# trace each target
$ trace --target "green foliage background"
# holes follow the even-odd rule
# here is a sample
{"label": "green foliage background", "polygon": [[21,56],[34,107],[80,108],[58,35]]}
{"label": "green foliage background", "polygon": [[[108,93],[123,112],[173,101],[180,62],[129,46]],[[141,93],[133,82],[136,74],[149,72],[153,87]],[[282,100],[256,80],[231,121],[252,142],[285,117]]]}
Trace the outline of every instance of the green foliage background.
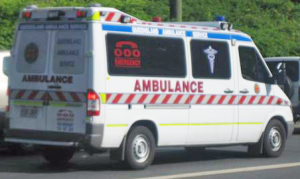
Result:
{"label": "green foliage background", "polygon": [[[234,28],[242,31],[252,36],[255,42],[264,56],[300,56],[300,4],[300,0],[183,0],[183,21],[212,21],[215,15],[225,15],[228,21],[234,23]],[[19,13],[24,7],[31,4],[35,4],[40,7],[63,6],[87,6],[94,2],[98,2],[107,7],[113,7],[137,17],[141,19],[150,21],[155,16],[161,16],[165,21],[169,21],[169,0],[0,0],[0,49],[9,49],[12,44],[15,26],[18,19]]]}

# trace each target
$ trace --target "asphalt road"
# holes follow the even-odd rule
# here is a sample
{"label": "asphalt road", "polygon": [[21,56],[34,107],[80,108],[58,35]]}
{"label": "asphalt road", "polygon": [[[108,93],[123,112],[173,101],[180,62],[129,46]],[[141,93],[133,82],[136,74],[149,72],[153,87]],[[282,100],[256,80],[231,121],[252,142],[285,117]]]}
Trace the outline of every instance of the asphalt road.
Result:
{"label": "asphalt road", "polygon": [[208,148],[206,152],[197,156],[188,154],[183,148],[159,149],[156,154],[155,163],[146,170],[138,171],[129,171],[123,164],[110,160],[108,154],[90,156],[82,152],[77,153],[68,166],[52,166],[46,163],[43,158],[36,154],[19,155],[15,156],[4,150],[0,151],[0,179],[12,179],[16,178],[29,179],[114,179],[141,178],[154,178],[158,179],[169,178],[180,178],[229,179],[254,179],[258,178],[269,179],[280,179],[284,178],[295,179],[300,179],[300,132],[298,132],[288,139],[285,150],[281,157],[277,158],[265,158],[261,157],[255,158],[249,157],[246,152],[246,147],[240,146],[234,147]]}

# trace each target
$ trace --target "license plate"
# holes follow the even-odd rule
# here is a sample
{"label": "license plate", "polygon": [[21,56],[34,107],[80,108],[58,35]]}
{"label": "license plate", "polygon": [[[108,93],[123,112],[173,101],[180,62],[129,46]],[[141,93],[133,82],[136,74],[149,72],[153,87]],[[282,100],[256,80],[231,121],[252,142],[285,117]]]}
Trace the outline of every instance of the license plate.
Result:
{"label": "license plate", "polygon": [[22,107],[20,116],[23,118],[37,118],[38,114],[38,108],[36,107]]}

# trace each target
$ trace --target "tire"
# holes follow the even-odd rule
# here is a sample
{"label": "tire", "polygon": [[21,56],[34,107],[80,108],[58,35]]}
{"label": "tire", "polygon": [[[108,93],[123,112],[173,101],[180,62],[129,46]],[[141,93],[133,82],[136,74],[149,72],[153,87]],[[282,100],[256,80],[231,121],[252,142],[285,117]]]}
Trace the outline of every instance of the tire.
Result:
{"label": "tire", "polygon": [[286,139],[286,131],[283,125],[279,120],[275,119],[274,119],[270,121],[266,128],[264,136],[263,151],[265,156],[268,157],[279,157],[282,153],[285,147]]}
{"label": "tire", "polygon": [[57,165],[65,164],[69,162],[73,156],[75,152],[75,148],[71,147],[62,147],[46,146],[41,149],[42,155],[46,161],[47,161],[51,164]]}
{"label": "tire", "polygon": [[199,153],[200,154],[205,152],[206,148],[204,147],[185,147],[185,150],[189,153],[195,154]]}
{"label": "tire", "polygon": [[154,137],[152,133],[147,127],[141,126],[135,126],[129,133],[126,143],[125,157],[125,161],[129,168],[136,170],[144,169],[146,168],[153,162],[155,154],[155,150],[156,146]]}

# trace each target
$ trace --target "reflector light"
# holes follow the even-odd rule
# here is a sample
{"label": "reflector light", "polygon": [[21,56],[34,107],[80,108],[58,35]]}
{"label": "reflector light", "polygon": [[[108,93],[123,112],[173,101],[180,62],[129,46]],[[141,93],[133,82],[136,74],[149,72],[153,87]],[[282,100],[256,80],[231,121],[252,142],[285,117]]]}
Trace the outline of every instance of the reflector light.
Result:
{"label": "reflector light", "polygon": [[152,20],[154,22],[163,22],[162,18],[158,16],[159,17],[153,17]]}
{"label": "reflector light", "polygon": [[88,102],[87,103],[87,116],[99,116],[100,114],[100,99],[97,93],[92,90],[88,90],[87,97]]}
{"label": "reflector light", "polygon": [[79,18],[83,18],[87,16],[87,11],[77,11],[76,13],[76,17]]}
{"label": "reflector light", "polygon": [[32,12],[28,11],[26,11],[22,13],[22,17],[26,19],[30,19],[32,14]]}

